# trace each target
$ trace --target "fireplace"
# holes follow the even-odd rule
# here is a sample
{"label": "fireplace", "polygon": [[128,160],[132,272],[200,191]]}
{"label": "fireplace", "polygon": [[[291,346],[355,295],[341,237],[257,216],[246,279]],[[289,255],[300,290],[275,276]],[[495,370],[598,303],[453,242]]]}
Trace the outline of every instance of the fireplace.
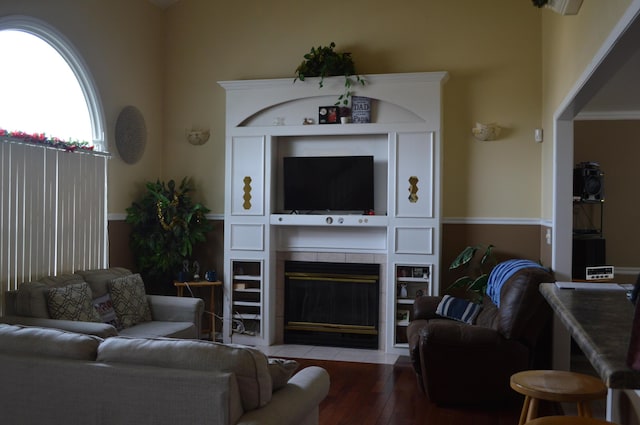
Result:
{"label": "fireplace", "polygon": [[379,336],[379,292],[380,268],[378,264],[285,261],[284,338],[284,342],[290,344],[300,344],[377,349]]}

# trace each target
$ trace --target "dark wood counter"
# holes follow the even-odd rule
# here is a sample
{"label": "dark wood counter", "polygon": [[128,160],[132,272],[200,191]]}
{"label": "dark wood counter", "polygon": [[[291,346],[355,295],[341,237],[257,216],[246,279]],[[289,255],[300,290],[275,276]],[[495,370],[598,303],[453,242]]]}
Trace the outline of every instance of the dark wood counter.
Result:
{"label": "dark wood counter", "polygon": [[611,389],[640,389],[640,373],[632,370],[626,366],[626,358],[634,312],[634,307],[626,296],[626,291],[621,289],[617,284],[602,284],[606,285],[616,285],[616,289],[611,290],[567,289],[559,289],[555,283],[545,283],[540,286],[540,290],[560,320],[566,327],[571,335],[598,373],[605,384]]}

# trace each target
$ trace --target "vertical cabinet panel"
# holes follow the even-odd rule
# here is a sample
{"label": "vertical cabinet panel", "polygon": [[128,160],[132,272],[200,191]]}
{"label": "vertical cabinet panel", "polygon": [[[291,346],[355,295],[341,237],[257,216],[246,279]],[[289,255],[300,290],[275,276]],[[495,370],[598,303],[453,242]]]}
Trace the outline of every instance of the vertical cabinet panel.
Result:
{"label": "vertical cabinet panel", "polygon": [[434,253],[433,246],[433,237],[434,229],[431,227],[400,227],[396,227],[395,243],[395,254],[415,254],[430,255]]}
{"label": "vertical cabinet panel", "polygon": [[414,133],[398,133],[396,147],[396,205],[395,209],[397,217],[431,218],[434,214],[433,209],[434,165],[434,138],[432,132],[418,132]]}
{"label": "vertical cabinet panel", "polygon": [[232,154],[231,167],[231,215],[264,215],[264,208],[265,140],[263,136],[252,136],[250,137],[233,137],[231,143]]}

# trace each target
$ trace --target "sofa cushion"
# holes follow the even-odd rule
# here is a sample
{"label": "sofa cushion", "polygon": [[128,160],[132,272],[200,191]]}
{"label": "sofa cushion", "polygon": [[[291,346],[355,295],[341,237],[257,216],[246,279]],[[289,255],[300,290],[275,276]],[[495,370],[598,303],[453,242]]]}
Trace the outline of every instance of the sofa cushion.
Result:
{"label": "sofa cushion", "polygon": [[26,327],[25,326],[0,324],[0,353],[23,356],[40,356],[81,360],[96,360],[98,346],[104,340],[94,336],[68,332],[50,328]]}
{"label": "sofa cushion", "polygon": [[470,324],[473,324],[480,311],[482,306],[465,299],[458,298],[448,295],[444,295],[437,307],[436,314],[448,318]]}
{"label": "sofa cushion", "polygon": [[527,344],[534,344],[531,338],[536,339],[537,335],[530,335],[531,329],[542,328],[533,323],[537,321],[546,321],[551,316],[549,312],[550,307],[538,289],[541,282],[553,282],[554,278],[551,272],[543,268],[534,267],[524,269],[510,277],[508,282],[504,286],[501,295],[501,306],[498,310],[496,329],[508,339],[529,340]]}
{"label": "sofa cushion", "polygon": [[540,264],[530,260],[524,259],[512,259],[501,262],[494,267],[489,275],[486,290],[486,295],[490,297],[493,302],[497,307],[501,307],[501,289],[511,277],[519,272],[520,270],[532,268],[543,268]]}
{"label": "sofa cushion", "polygon": [[81,276],[83,280],[89,284],[94,298],[100,297],[108,293],[108,286],[111,281],[116,278],[128,276],[132,274],[130,270],[120,267],[112,267],[105,269],[99,269],[76,271],[75,274]]}
{"label": "sofa cushion", "polygon": [[49,287],[61,287],[66,286],[71,284],[84,282],[83,278],[76,274],[61,274],[54,276],[46,276],[42,278],[38,279],[38,282],[43,283]]}
{"label": "sofa cushion", "polygon": [[112,279],[109,284],[109,291],[118,320],[123,328],[127,328],[135,325],[139,323],[147,322],[152,320],[151,311],[146,296],[144,284],[140,274],[133,274],[126,276]]}
{"label": "sofa cushion", "polygon": [[181,369],[232,372],[236,377],[244,410],[248,411],[264,406],[271,400],[272,390],[272,380],[268,368],[267,357],[257,349],[238,345],[223,344],[207,341],[180,340],[164,338],[158,339],[145,339],[120,337],[107,338],[99,347],[97,360],[103,362],[115,362]]}
{"label": "sofa cushion", "polygon": [[47,276],[35,281],[20,284],[18,288],[16,299],[16,314],[22,316],[44,318],[50,318],[47,303],[46,293],[49,288],[56,287],[63,287],[71,284],[84,282],[79,275],[71,274],[63,274],[56,276]]}
{"label": "sofa cushion", "polygon": [[48,286],[40,282],[30,282],[20,284],[16,297],[16,314],[22,316],[41,318],[50,318],[47,306],[46,293]]}
{"label": "sofa cushion", "polygon": [[119,335],[131,337],[148,338],[166,337],[167,338],[194,339],[198,339],[198,332],[193,322],[155,321],[143,322],[139,323],[132,327],[119,330]]}
{"label": "sofa cushion", "polygon": [[49,288],[47,292],[47,304],[50,316],[54,319],[69,320],[91,322],[100,322],[101,320],[97,310],[93,307],[91,292],[87,283],[82,282],[68,285],[63,287],[55,288]]}

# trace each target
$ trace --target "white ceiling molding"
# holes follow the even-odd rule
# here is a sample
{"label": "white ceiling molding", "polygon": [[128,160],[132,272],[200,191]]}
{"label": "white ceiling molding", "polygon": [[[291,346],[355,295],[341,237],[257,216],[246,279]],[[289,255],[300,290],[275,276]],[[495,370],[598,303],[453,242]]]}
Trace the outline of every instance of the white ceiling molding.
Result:
{"label": "white ceiling molding", "polygon": [[624,110],[618,111],[585,111],[581,112],[576,115],[575,120],[585,121],[592,120],[640,120],[640,110],[632,110],[628,111]]}

